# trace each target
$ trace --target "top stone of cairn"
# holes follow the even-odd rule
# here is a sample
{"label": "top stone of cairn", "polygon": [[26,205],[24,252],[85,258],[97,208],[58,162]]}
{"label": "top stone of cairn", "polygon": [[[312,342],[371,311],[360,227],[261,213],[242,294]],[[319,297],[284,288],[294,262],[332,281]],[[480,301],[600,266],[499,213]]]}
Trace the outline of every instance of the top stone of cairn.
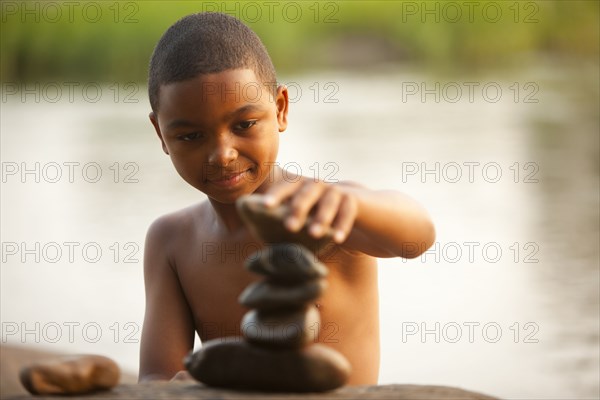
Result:
{"label": "top stone of cairn", "polygon": [[241,197],[236,203],[238,211],[255,236],[268,244],[285,243],[293,243],[300,244],[315,253],[322,249],[329,244],[333,242],[333,232],[330,228],[321,238],[315,238],[310,235],[307,228],[310,224],[310,220],[299,232],[290,232],[284,225],[285,218],[289,215],[289,208],[286,204],[273,207],[269,207],[265,204],[263,195],[254,194]]}

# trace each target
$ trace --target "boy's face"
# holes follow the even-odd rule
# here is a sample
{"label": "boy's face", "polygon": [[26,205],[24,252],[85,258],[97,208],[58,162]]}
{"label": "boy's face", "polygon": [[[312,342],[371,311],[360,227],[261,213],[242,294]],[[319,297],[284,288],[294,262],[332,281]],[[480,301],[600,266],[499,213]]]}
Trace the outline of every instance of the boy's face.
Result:
{"label": "boy's face", "polygon": [[161,86],[159,93],[159,110],[157,114],[151,113],[150,118],[161,140],[163,149],[170,157],[177,171],[184,180],[214,200],[224,203],[232,203],[243,194],[253,193],[266,181],[277,158],[280,131],[285,131],[287,124],[288,98],[286,87],[278,87],[275,100],[271,95],[271,91],[259,80],[252,69],[235,69],[212,74],[202,74],[193,79]]}

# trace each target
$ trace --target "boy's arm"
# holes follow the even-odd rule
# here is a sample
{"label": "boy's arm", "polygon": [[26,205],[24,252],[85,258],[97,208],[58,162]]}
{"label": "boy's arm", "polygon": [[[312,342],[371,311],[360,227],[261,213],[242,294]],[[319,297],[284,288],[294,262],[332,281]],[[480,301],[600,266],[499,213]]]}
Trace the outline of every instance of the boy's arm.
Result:
{"label": "boy's arm", "polygon": [[393,257],[414,258],[425,252],[435,241],[435,227],[428,213],[417,201],[402,193],[388,190],[375,191],[353,184],[343,183],[339,185],[347,196],[355,197],[357,209],[353,227],[344,243],[345,247],[358,250],[377,257]]}
{"label": "boy's arm", "polygon": [[146,299],[146,307],[140,349],[140,358],[139,381],[162,379],[170,379],[179,371],[184,369],[182,360],[193,347],[194,335],[194,325],[192,316],[178,280],[176,273],[169,259],[169,243],[172,243],[174,236],[169,228],[169,217],[162,217],[153,223],[149,229],[146,238],[144,257],[144,275]]}
{"label": "boy's arm", "polygon": [[274,205],[287,201],[291,208],[291,214],[286,221],[287,228],[293,231],[298,230],[303,226],[307,218],[311,215],[310,233],[317,237],[322,236],[328,227],[333,228],[335,233],[334,240],[345,248],[365,253],[377,257],[395,257],[414,258],[426,251],[435,241],[435,229],[430,217],[424,208],[414,200],[404,194],[393,191],[373,191],[353,183],[329,184],[308,179],[303,179],[293,182],[280,182],[269,189],[265,196],[267,204]]}

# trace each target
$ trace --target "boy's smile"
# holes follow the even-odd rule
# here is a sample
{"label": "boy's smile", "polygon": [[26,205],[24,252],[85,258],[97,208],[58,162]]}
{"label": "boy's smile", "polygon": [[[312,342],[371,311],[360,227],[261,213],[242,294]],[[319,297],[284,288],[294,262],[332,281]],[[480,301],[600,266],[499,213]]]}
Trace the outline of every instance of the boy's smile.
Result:
{"label": "boy's smile", "polygon": [[224,203],[232,203],[241,195],[255,192],[264,183],[276,161],[280,133],[286,129],[288,104],[287,89],[279,86],[274,100],[268,87],[259,80],[252,69],[236,69],[210,74],[204,74],[189,80],[163,85],[159,93],[159,110],[157,114],[151,113],[150,118],[161,140],[164,152],[169,154],[176,169],[183,179],[213,200]]}

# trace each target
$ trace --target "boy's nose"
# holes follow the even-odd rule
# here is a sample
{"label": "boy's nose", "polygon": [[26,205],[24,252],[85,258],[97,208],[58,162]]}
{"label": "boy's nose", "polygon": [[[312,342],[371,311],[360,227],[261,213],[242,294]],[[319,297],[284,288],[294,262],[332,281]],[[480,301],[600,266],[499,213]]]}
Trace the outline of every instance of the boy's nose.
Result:
{"label": "boy's nose", "polygon": [[221,139],[216,142],[209,156],[209,164],[225,167],[237,159],[238,153],[233,144],[230,140],[226,139]]}

